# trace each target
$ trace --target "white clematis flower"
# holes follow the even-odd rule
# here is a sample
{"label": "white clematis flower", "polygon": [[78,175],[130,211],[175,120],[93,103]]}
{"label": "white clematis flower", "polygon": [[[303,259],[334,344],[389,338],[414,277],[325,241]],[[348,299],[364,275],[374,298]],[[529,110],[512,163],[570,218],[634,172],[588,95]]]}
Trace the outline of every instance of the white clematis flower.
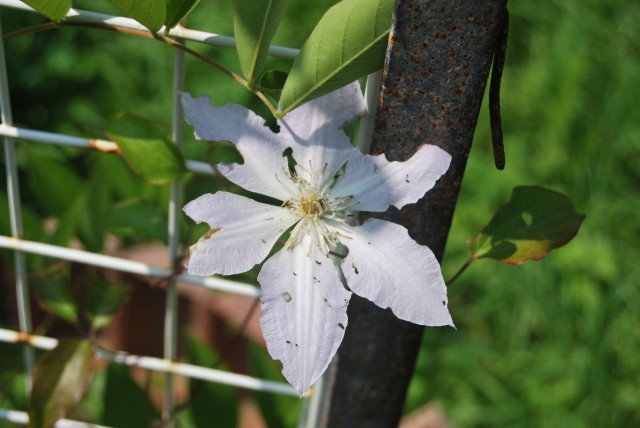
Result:
{"label": "white clematis flower", "polygon": [[[289,237],[282,249],[265,262],[258,279],[263,291],[261,323],[268,350],[272,357],[282,362],[284,377],[302,395],[324,372],[342,340],[347,326],[347,307],[352,291],[383,308],[389,308],[401,319],[427,326],[453,325],[447,306],[446,287],[436,258],[428,248],[413,241],[403,226],[372,218],[358,226],[350,226],[346,220],[357,211],[383,212],[391,205],[400,208],[421,198],[449,168],[450,155],[436,146],[424,145],[406,162],[390,162],[383,156],[365,155],[353,147],[340,127],[365,111],[359,84],[355,83],[328,95],[304,104],[279,121],[280,131],[277,135],[264,125],[264,120],[245,108],[234,104],[213,108],[208,95],[194,99],[185,93],[182,98],[186,119],[194,128],[197,139],[232,142],[244,158],[244,164],[219,165],[220,172],[232,182],[250,191],[263,194],[283,202],[280,206],[269,205],[227,192],[203,195],[185,206],[183,211],[195,221],[208,223],[211,229],[192,249],[188,272],[195,275],[230,274],[245,272],[265,259],[278,239],[290,229]],[[343,284],[328,252],[341,244],[349,249],[341,263],[348,290]],[[282,153],[289,147],[297,164],[291,172],[286,158]]]}

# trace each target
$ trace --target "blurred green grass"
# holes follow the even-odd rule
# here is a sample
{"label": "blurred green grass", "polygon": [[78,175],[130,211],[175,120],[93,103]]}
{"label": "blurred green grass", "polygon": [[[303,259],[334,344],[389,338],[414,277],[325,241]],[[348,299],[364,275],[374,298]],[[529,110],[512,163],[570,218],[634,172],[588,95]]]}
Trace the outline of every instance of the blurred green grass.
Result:
{"label": "blurred green grass", "polygon": [[568,246],[552,252],[545,260],[512,267],[481,259],[450,288],[450,304],[458,331],[427,328],[406,411],[430,399],[439,401],[454,426],[611,427],[640,426],[640,329],[640,282],[639,251],[640,167],[637,161],[640,145],[640,32],[637,23],[640,18],[640,3],[589,0],[585,1],[509,2],[511,25],[506,67],[502,85],[502,108],[507,165],[503,173],[493,169],[487,109],[483,108],[454,220],[443,265],[446,278],[452,275],[468,256],[464,241],[479,231],[515,185],[539,184],[564,192],[587,217],[578,236]]}
{"label": "blurred green grass", "polygon": [[[640,426],[640,291],[640,251],[637,241],[640,236],[640,165],[637,158],[640,141],[640,3],[620,0],[556,0],[545,2],[523,0],[510,2],[511,24],[507,61],[502,86],[502,111],[507,159],[506,171],[499,172],[493,167],[487,112],[482,110],[442,269],[449,278],[468,256],[465,240],[479,231],[516,185],[540,184],[566,193],[587,217],[577,238],[542,261],[512,267],[481,259],[450,289],[450,306],[458,329],[427,329],[405,411],[410,411],[429,401],[439,401],[449,419],[456,427],[584,427]],[[55,31],[24,36],[6,43],[15,123],[29,128],[95,137],[111,113],[126,109],[170,124],[172,50],[156,43],[99,31],[65,28]],[[233,101],[257,107],[252,95],[197,61],[187,57],[187,92],[211,94],[217,104]],[[275,43],[299,47],[325,9],[336,1],[292,1]],[[231,35],[230,2],[204,0],[188,22],[194,28]],[[111,204],[141,192],[145,199],[166,206],[167,190],[140,184],[112,159],[108,165],[122,177],[112,186]],[[98,155],[71,149],[34,145],[39,155],[67,159],[81,178],[88,179],[96,168],[107,168]],[[43,218],[52,214],[46,198],[32,182],[26,156],[20,157],[24,207]],[[40,17],[2,9],[4,32],[41,22]],[[235,70],[240,70],[232,50],[197,46],[198,50]],[[186,199],[216,188],[208,177],[196,179],[186,190]],[[188,129],[186,151],[193,158],[203,157],[206,147],[194,143]],[[76,1],[75,6],[112,12],[108,2]],[[286,69],[287,61],[270,60],[272,66]]]}

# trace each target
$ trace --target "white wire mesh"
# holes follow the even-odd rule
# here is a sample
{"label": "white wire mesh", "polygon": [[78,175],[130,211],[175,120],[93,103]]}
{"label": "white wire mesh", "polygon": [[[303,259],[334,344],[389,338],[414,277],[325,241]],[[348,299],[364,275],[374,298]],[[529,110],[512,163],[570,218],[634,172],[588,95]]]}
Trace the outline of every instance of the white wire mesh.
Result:
{"label": "white wire mesh", "polygon": [[[4,136],[4,147],[12,236],[0,236],[0,248],[15,250],[15,265],[17,300],[20,332],[0,328],[0,342],[23,343],[25,372],[30,381],[34,363],[33,348],[52,349],[57,345],[57,339],[31,335],[31,323],[24,253],[32,253],[124,272],[159,278],[172,278],[168,283],[165,316],[164,359],[98,350],[97,356],[103,359],[168,374],[165,392],[165,415],[174,408],[171,375],[177,375],[230,385],[242,388],[294,396],[299,394],[288,384],[177,362],[177,301],[176,282],[185,282],[212,290],[257,298],[261,290],[251,285],[215,277],[198,277],[185,274],[172,275],[171,271],[157,268],[144,263],[22,239],[19,187],[16,164],[14,138],[28,143],[37,142],[91,149],[106,153],[117,152],[117,146],[110,141],[82,138],[35,130],[13,127],[3,44],[0,39],[0,136]],[[174,61],[173,140],[180,148],[183,122],[178,94],[181,90],[184,77],[183,51],[177,50]],[[179,245],[178,224],[181,196],[178,183],[171,186],[169,213],[169,265],[172,266],[178,254]],[[132,19],[73,9],[68,13],[68,21],[99,23],[145,31],[146,29]],[[183,39],[224,47],[236,47],[234,38],[189,29],[178,26],[168,34]],[[303,406],[298,426],[312,427],[317,425],[319,402]],[[362,149],[368,147],[374,114],[367,114],[361,125],[359,145]],[[0,409],[0,419],[20,424],[28,423],[28,414],[16,410]],[[375,112],[380,75],[370,77],[368,88],[374,88],[366,98],[369,113]],[[199,173],[214,174],[210,164],[187,159],[187,169]],[[270,54],[292,59],[297,53],[297,49],[272,46]],[[17,0],[0,0],[0,5],[30,12],[35,10]],[[97,427],[99,426],[75,421],[63,420],[58,422],[57,427]]]}

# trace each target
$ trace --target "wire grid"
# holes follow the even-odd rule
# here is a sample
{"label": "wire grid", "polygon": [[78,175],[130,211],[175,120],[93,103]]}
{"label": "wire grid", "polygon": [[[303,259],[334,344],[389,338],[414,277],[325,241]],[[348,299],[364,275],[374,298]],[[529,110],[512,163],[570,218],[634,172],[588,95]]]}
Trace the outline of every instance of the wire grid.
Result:
{"label": "wire grid", "polygon": [[[25,252],[156,278],[173,277],[168,285],[165,313],[164,346],[163,359],[132,355],[122,352],[96,351],[99,358],[166,374],[163,415],[168,416],[176,406],[173,400],[173,376],[177,375],[271,393],[298,396],[297,392],[288,384],[177,362],[177,294],[176,281],[186,282],[212,290],[257,298],[261,295],[260,289],[248,284],[215,277],[201,277],[184,274],[173,276],[171,271],[157,268],[140,262],[42,243],[23,240],[19,190],[14,139],[91,149],[106,153],[116,152],[117,146],[113,142],[97,139],[90,139],[21,128],[13,126],[3,41],[0,38],[0,136],[4,137],[4,150],[12,237],[0,236],[0,248],[13,249],[15,253],[15,270],[19,331],[0,329],[0,342],[22,343],[25,374],[30,388],[34,364],[33,348],[52,349],[58,344],[57,339],[29,334],[32,330],[25,259]],[[182,142],[183,120],[179,97],[184,81],[184,51],[176,50],[174,58],[172,133],[173,140],[180,150]],[[173,266],[179,250],[179,212],[181,205],[181,191],[178,183],[172,183],[170,192],[168,227],[169,266]],[[148,31],[135,20],[71,8],[67,16],[68,21],[96,23]],[[179,41],[189,40],[224,47],[235,47],[235,40],[230,37],[190,29],[179,26],[168,32]],[[317,426],[323,380],[315,385],[315,393],[304,400],[297,427],[312,427]],[[374,112],[380,85],[380,72],[368,78],[366,98],[367,112]],[[373,126],[373,115],[367,113],[361,123],[358,144],[363,151],[367,152]],[[8,409],[0,409],[0,419],[20,424],[28,423],[28,415],[24,412]],[[214,175],[211,165],[187,159],[186,166],[189,171]],[[299,50],[271,45],[269,54],[293,59]],[[17,0],[0,0],[0,5],[35,13],[32,8]],[[60,420],[56,427],[73,427],[98,426],[70,420]]]}

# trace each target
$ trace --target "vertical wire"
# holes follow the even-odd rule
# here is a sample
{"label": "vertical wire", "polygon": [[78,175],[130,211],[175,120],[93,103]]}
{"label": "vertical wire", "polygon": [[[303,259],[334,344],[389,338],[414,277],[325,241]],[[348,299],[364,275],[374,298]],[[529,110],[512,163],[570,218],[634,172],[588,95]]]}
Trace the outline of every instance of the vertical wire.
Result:
{"label": "vertical wire", "polygon": [[382,77],[382,71],[380,71],[373,73],[368,76],[364,95],[365,101],[365,114],[360,123],[360,127],[357,146],[363,153],[368,154],[370,147],[375,120],[375,116],[378,102],[380,96]]}
{"label": "vertical wire", "polygon": [[[165,313],[164,358],[173,361],[177,360],[178,336],[178,299],[176,282],[173,278],[168,281]],[[183,121],[180,97],[184,84],[184,51],[176,49],[174,56],[174,70],[172,125],[172,139],[180,151],[183,140]],[[179,180],[171,182],[168,218],[168,240],[170,268],[173,272],[176,267],[176,262],[180,245],[180,219],[181,193]],[[169,421],[175,406],[173,395],[173,378],[172,374],[167,374],[165,386],[165,402],[163,417]],[[183,43],[182,39],[177,39],[178,42]]]}
{"label": "vertical wire", "polygon": [[[13,238],[22,238],[23,231],[20,202],[20,197],[14,139],[4,138],[4,148],[11,231]],[[14,251],[15,263],[16,293],[18,309],[19,327],[21,332],[29,333],[32,329],[31,315],[25,256],[24,252]],[[0,40],[0,124],[13,125],[10,101],[4,46],[2,37]],[[25,374],[27,379],[27,395],[30,391],[34,362],[34,350],[27,344],[23,344],[23,357]],[[0,35],[3,34],[0,21]]]}

